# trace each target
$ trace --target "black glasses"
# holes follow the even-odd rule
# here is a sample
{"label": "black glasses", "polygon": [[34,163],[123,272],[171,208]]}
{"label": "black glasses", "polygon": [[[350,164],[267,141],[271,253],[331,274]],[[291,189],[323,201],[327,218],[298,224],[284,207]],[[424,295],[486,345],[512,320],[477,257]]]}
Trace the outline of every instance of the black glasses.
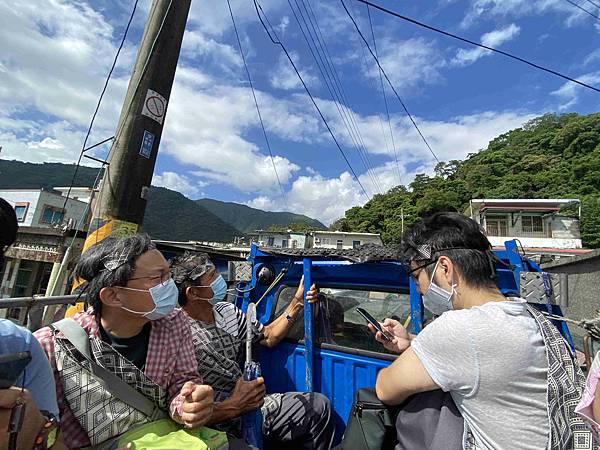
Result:
{"label": "black glasses", "polygon": [[418,278],[418,274],[416,275],[415,276],[415,272],[419,271],[431,265],[436,263],[438,259],[437,258],[435,259],[430,261],[426,263],[416,267],[407,272],[407,275],[412,276],[416,279]]}

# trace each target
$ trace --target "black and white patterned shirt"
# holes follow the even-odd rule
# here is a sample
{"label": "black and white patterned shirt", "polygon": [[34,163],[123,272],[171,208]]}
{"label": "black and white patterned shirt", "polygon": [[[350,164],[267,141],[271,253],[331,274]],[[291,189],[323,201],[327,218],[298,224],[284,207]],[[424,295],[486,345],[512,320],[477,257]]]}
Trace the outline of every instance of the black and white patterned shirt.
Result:
{"label": "black and white patterned shirt", "polygon": [[[242,376],[242,365],[245,358],[245,341],[247,325],[246,314],[234,305],[227,302],[219,302],[214,307],[215,324],[207,324],[189,317],[192,333],[193,343],[198,364],[198,370],[203,379],[204,383],[209,385],[214,389],[215,402],[221,402],[230,396],[238,379]],[[265,327],[259,322],[255,320],[254,325],[255,336],[261,333]]]}

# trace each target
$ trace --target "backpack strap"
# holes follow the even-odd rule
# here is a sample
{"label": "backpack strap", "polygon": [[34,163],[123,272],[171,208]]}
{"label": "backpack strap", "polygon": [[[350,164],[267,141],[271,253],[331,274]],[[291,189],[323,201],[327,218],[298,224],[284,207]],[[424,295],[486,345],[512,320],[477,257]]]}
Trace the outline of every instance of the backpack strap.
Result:
{"label": "backpack strap", "polygon": [[113,373],[109,371],[97,363],[91,355],[89,337],[87,333],[80,324],[71,318],[67,318],[50,325],[52,329],[62,332],[64,336],[89,363],[91,367],[92,372],[109,392],[120,400],[147,416],[152,422],[167,416],[157,405]]}

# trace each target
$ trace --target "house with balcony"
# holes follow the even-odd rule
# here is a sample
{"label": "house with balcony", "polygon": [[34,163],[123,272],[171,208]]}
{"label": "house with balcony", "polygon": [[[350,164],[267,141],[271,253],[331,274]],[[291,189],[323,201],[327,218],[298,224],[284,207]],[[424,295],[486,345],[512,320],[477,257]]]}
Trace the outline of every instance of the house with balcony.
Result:
{"label": "house with balcony", "polygon": [[319,248],[342,249],[349,249],[356,248],[364,244],[373,244],[382,245],[380,234],[368,233],[349,232],[318,230],[304,233],[302,232],[295,232],[288,230],[287,232],[258,230],[251,235],[252,241],[261,246],[280,248]]}
{"label": "house with balcony", "polygon": [[[491,243],[497,249],[504,248],[504,242],[513,239],[517,239],[529,257],[544,262],[586,253],[588,250],[583,249],[579,227],[580,217],[580,201],[576,199],[473,199],[465,213],[477,222],[484,228]],[[569,214],[564,213],[568,207]]]}

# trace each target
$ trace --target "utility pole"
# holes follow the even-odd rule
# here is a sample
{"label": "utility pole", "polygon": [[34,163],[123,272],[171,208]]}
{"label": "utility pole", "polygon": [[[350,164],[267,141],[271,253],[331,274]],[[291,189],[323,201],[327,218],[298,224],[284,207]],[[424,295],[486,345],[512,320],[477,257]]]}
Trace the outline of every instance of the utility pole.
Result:
{"label": "utility pole", "polygon": [[119,120],[107,167],[96,198],[97,204],[94,208],[87,239],[83,251],[109,235],[123,235],[136,233],[143,220],[161,137],[191,0],[154,0],[146,25]]}

